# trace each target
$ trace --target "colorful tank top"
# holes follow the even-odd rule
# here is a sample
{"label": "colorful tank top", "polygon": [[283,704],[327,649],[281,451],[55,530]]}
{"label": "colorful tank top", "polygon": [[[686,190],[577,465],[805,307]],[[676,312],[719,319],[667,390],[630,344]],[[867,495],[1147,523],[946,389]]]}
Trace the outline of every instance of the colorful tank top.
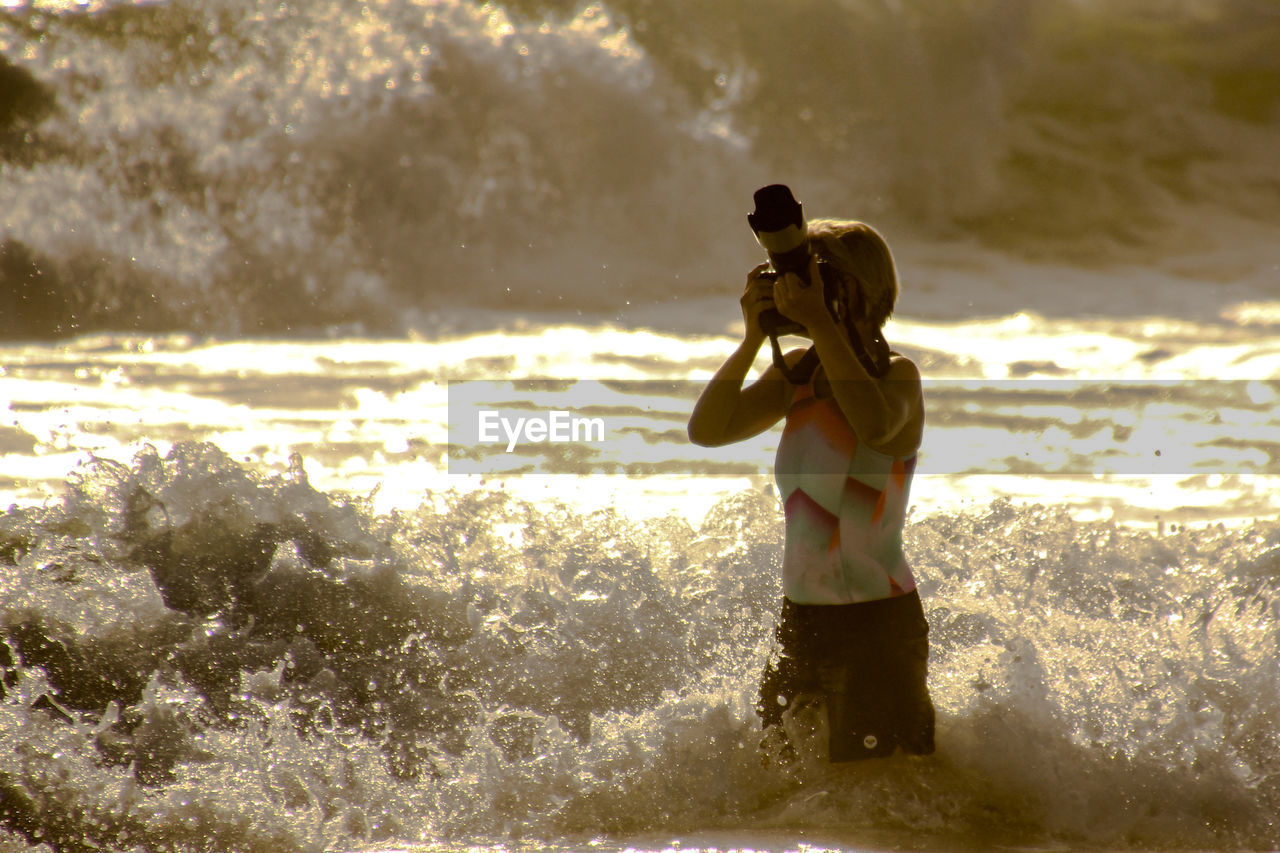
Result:
{"label": "colorful tank top", "polygon": [[884,455],[860,442],[834,399],[816,397],[812,382],[797,388],[777,450],[775,474],[785,513],[785,546],[783,560],[783,584],[785,597],[798,604],[848,604],[889,598],[914,591],[916,584],[903,552],[902,535],[916,455],[900,458]]}

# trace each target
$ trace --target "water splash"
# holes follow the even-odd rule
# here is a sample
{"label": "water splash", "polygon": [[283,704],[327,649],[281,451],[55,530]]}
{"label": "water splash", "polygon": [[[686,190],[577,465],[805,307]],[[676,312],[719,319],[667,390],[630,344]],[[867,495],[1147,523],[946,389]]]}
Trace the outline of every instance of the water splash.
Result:
{"label": "water splash", "polygon": [[840,4],[799,13],[770,4],[613,2],[592,4],[431,2],[281,4],[272,0],[24,5],[0,10],[0,162],[8,215],[0,242],[0,274],[17,300],[0,315],[0,334],[59,337],[94,329],[173,330],[236,335],[340,329],[373,332],[429,326],[450,303],[525,311],[616,313],[635,303],[675,302],[712,289],[758,254],[742,220],[752,189],[777,178],[794,183],[810,212],[872,219],[894,234],[970,239],[1026,254],[1092,265],[1108,259],[1155,261],[1167,253],[1212,252],[1212,276],[1232,278],[1241,261],[1232,238],[1275,217],[1277,81],[1274,14],[1249,0],[1181,3],[1155,17],[1141,2],[973,3],[945,11],[925,2]]}
{"label": "water splash", "polygon": [[1124,847],[1270,847],[1280,842],[1272,820],[1280,794],[1275,736],[1280,697],[1269,669],[1280,644],[1279,526],[1263,521],[1241,531],[1209,528],[1163,535],[1071,520],[1063,510],[996,503],[978,513],[932,517],[909,526],[907,540],[932,626],[931,684],[940,715],[938,756],[829,768],[816,732],[795,763],[772,758],[754,721],[755,679],[769,653],[778,592],[780,512],[767,494],[746,493],[717,507],[697,531],[676,517],[640,522],[481,493],[433,495],[419,510],[376,517],[351,500],[318,492],[297,476],[258,477],[207,444],[184,444],[164,457],[145,451],[131,465],[89,464],[71,479],[62,502],[0,516],[0,558],[5,564],[0,630],[3,825],[11,835],[66,846],[71,838],[154,849],[343,849],[382,841],[545,840],[807,827],[857,841],[907,831],[974,843],[982,838]]}

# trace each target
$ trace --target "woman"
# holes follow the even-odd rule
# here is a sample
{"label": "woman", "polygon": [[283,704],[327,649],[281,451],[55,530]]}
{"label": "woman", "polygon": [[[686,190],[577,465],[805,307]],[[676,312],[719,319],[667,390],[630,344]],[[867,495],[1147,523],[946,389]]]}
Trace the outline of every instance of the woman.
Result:
{"label": "woman", "polygon": [[[786,419],[774,469],[785,513],[784,602],[778,632],[781,651],[762,676],[760,712],[765,728],[780,725],[787,710],[815,696],[825,699],[832,762],[888,755],[898,748],[916,755],[934,750],[934,711],[926,685],[928,626],[900,540],[924,417],[919,371],[909,359],[888,350],[880,331],[894,307],[898,286],[892,255],[882,237],[871,227],[855,221],[818,220],[807,223],[812,260],[808,287],[794,273],[770,279],[763,264],[750,271],[741,303],[745,324],[744,339],[700,395],[687,427],[692,442],[717,447],[754,436]],[[766,337],[760,326],[760,312],[771,307],[807,328],[820,363],[805,385],[791,385],[775,365],[745,389],[742,383]],[[822,276],[836,276],[838,299],[826,304]],[[784,357],[790,368],[805,352],[796,349]]]}

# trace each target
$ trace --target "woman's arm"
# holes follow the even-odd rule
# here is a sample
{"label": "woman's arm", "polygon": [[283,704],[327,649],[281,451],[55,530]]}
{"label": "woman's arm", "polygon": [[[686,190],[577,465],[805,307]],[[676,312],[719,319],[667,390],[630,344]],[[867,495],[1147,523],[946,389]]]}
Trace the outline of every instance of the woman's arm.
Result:
{"label": "woman's arm", "polygon": [[[773,284],[759,277],[768,264],[762,264],[751,271],[741,302],[746,329],[743,341],[710,380],[697,401],[688,424],[688,436],[693,443],[703,446],[721,446],[749,438],[770,428],[785,416],[793,393],[792,387],[774,366],[770,366],[758,380],[743,390],[742,385],[765,338],[758,319],[760,311],[773,306]],[[800,352],[787,353],[788,364],[798,360]]]}
{"label": "woman's arm", "polygon": [[[744,340],[711,380],[700,396],[688,423],[688,434],[693,443],[707,447],[721,446],[744,440],[766,431],[785,417],[794,393],[794,388],[772,364],[755,382],[743,389],[742,384],[761,343]],[[804,350],[794,350],[784,355],[788,365],[794,365],[803,355]]]}

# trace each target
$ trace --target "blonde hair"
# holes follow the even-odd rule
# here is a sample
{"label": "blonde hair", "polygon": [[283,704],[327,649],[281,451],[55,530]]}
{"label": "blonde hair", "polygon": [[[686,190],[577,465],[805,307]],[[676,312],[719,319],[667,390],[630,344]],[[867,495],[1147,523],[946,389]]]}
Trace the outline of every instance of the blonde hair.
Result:
{"label": "blonde hair", "polygon": [[881,327],[892,314],[898,294],[898,279],[892,254],[884,238],[871,226],[859,221],[832,219],[815,219],[807,222],[811,249],[819,258],[832,264],[841,272],[856,279],[866,316]]}

